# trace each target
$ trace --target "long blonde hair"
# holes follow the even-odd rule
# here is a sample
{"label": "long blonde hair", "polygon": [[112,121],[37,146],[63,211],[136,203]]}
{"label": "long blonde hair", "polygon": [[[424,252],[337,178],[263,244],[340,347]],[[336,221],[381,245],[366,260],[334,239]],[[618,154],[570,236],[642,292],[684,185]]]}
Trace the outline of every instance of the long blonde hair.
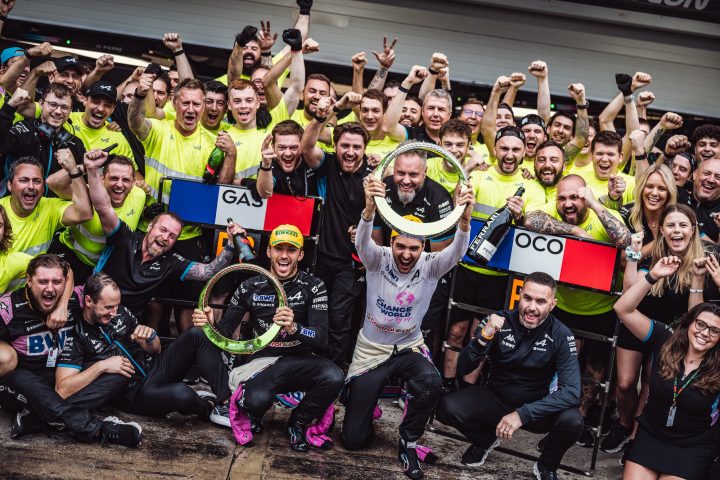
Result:
{"label": "long blonde hair", "polygon": [[654,173],[658,173],[662,178],[668,191],[668,195],[664,206],[675,204],[677,200],[677,190],[672,172],[668,167],[662,164],[653,164],[644,171],[638,178],[635,185],[633,193],[635,201],[629,215],[629,222],[635,232],[643,232],[643,225],[642,221],[644,217],[643,202],[643,191],[647,183],[650,176]]}
{"label": "long blonde hair", "polygon": [[[672,276],[660,279],[657,283],[652,286],[650,293],[654,296],[661,296],[666,289],[670,288],[677,293],[681,293],[689,289],[691,283],[693,262],[696,258],[700,258],[705,256],[703,245],[699,233],[697,218],[694,212],[689,206],[682,204],[670,204],[665,207],[662,212],[659,219],[659,229],[661,229],[667,216],[671,213],[677,212],[687,217],[693,227],[693,231],[687,248],[681,258],[681,263],[677,272]],[[664,235],[660,234],[653,242],[652,253],[653,265],[663,257],[674,255],[667,244]]]}

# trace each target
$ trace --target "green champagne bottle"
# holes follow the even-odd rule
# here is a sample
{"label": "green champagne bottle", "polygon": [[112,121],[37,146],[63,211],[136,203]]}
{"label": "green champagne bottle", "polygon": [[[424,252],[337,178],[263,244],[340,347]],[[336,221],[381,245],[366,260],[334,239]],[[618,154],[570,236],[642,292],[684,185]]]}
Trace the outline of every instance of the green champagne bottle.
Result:
{"label": "green champagne bottle", "polygon": [[222,167],[224,160],[225,153],[217,147],[215,147],[208,158],[203,176],[203,181],[210,183],[216,183],[218,179],[219,173]]}

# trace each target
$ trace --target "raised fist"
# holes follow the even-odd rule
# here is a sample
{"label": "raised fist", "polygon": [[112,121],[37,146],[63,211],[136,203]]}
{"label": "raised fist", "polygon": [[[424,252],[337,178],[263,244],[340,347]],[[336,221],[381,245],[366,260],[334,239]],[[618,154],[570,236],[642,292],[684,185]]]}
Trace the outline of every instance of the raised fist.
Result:
{"label": "raised fist", "polygon": [[299,7],[300,11],[298,12],[302,15],[309,15],[311,11],[311,9],[313,5],[313,0],[297,0],[296,2]]}
{"label": "raised fist", "polygon": [[302,37],[301,33],[299,29],[287,29],[283,31],[282,37],[284,42],[290,47],[291,51],[296,52],[301,51],[303,46]]}
{"label": "raised fist", "polygon": [[446,54],[436,52],[432,54],[431,60],[430,69],[437,71],[444,67],[448,66],[449,63]]}
{"label": "raised fist", "polygon": [[366,55],[365,51],[357,53],[351,58],[351,61],[354,69],[357,70],[363,69],[367,62]]}
{"label": "raised fist", "polygon": [[631,84],[633,92],[638,89],[646,86],[650,84],[653,78],[648,74],[643,72],[636,72],[632,78],[632,84]]}
{"label": "raised fist", "polygon": [[666,112],[662,117],[660,121],[660,125],[663,130],[672,130],[680,128],[683,126],[683,119],[680,115],[673,112]]}
{"label": "raised fist", "polygon": [[406,81],[413,85],[420,83],[426,78],[428,74],[428,70],[424,67],[416,65],[412,67],[410,72],[406,78]]}
{"label": "raised fist", "polygon": [[182,40],[178,33],[165,33],[163,36],[163,43],[171,52],[175,52],[183,49]]}
{"label": "raised fist", "polygon": [[30,102],[29,92],[22,88],[17,88],[8,102],[9,105],[16,108],[16,109]]}
{"label": "raised fist", "polygon": [[[330,113],[335,103],[333,98],[329,96],[323,97],[318,100],[316,108],[316,115],[320,117],[327,117]],[[342,109],[343,107],[339,106],[340,104],[340,100],[338,103],[338,108]]]}
{"label": "raised fist", "polygon": [[33,69],[39,76],[47,76],[51,75],[57,71],[57,67],[53,61],[47,61],[40,64]]}
{"label": "raised fist", "polygon": [[46,42],[41,43],[41,44],[31,47],[26,50],[27,56],[31,57],[35,57],[46,56],[53,54],[53,48],[50,43]]}
{"label": "raised fist", "polygon": [[504,93],[510,88],[511,84],[511,78],[506,76],[501,76],[496,79],[493,89],[500,93]]}
{"label": "raised fist", "polygon": [[72,153],[68,148],[63,148],[58,150],[55,154],[55,158],[59,165],[69,173],[76,173],[77,169],[76,162]]}
{"label": "raised fist", "polygon": [[576,104],[580,105],[584,105],[586,103],[585,86],[581,83],[575,83],[568,86],[568,90],[569,94],[573,100],[575,100]]}
{"label": "raised fist", "polygon": [[135,92],[137,95],[144,96],[149,92],[152,87],[152,84],[154,80],[154,76],[150,74],[143,74],[138,81],[138,85]]}
{"label": "raised fist", "polygon": [[96,170],[101,168],[107,160],[109,155],[108,153],[100,149],[87,151],[84,155],[83,162],[87,170]]}
{"label": "raised fist", "polygon": [[629,138],[631,142],[633,150],[638,151],[644,151],[644,147],[645,133],[644,131],[637,129],[639,130],[634,130],[629,134]]}
{"label": "raised fist", "polygon": [[668,157],[676,155],[685,151],[692,147],[687,137],[683,135],[673,135],[667,142],[665,148],[665,153]]}
{"label": "raised fist", "polygon": [[110,55],[101,55],[96,61],[96,70],[100,72],[105,73],[111,71],[114,67],[114,57]]}
{"label": "raised fist", "polygon": [[548,70],[547,65],[544,61],[536,60],[531,63],[528,68],[529,73],[539,79],[545,78],[548,74]]}
{"label": "raised fist", "polygon": [[358,93],[354,92],[347,92],[336,104],[337,108],[342,110],[343,109],[352,108],[356,106],[359,106],[362,99],[362,95]]}
{"label": "raised fist", "polygon": [[618,175],[611,175],[608,182],[608,194],[611,199],[616,201],[621,198],[626,189],[626,182],[624,178]]}
{"label": "raised fist", "polygon": [[646,107],[650,105],[654,101],[655,97],[653,93],[649,91],[645,91],[640,93],[639,93],[636,101],[636,105],[640,107]]}
{"label": "raised fist", "polygon": [[302,53],[306,55],[320,51],[320,46],[318,42],[311,38],[307,38],[302,45]]}
{"label": "raised fist", "polygon": [[616,73],[615,78],[617,87],[620,91],[625,97],[632,95],[633,89],[632,87],[633,79],[630,75],[622,73]]}
{"label": "raised fist", "polygon": [[257,41],[257,35],[258,31],[257,27],[251,25],[247,25],[240,33],[236,35],[235,42],[240,46],[244,48],[249,41]]}
{"label": "raised fist", "polygon": [[501,330],[505,322],[505,318],[494,313],[489,315],[489,317],[486,323],[483,327],[478,330],[477,334],[477,338],[482,341],[487,338],[493,337],[497,332]]}
{"label": "raised fist", "polygon": [[511,85],[513,88],[518,89],[522,87],[526,82],[526,77],[523,73],[517,72],[513,72],[510,77]]}

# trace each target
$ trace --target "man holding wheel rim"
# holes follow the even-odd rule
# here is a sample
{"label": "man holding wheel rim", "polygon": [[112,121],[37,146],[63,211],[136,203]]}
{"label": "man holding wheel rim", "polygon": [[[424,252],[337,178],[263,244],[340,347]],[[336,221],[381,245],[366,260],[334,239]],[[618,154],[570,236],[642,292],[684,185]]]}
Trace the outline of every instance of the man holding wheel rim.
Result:
{"label": "man holding wheel rim", "polygon": [[[299,270],[298,265],[304,256],[302,234],[295,225],[280,225],[271,232],[267,254],[270,261],[270,273],[282,283],[289,305],[277,308],[277,293],[273,284],[263,274],[246,279],[234,293],[230,301],[230,306],[217,325],[218,332],[229,338],[240,324],[245,313],[249,313],[253,334],[260,336],[275,324],[283,328],[268,346],[252,355],[250,361],[230,373],[230,385],[241,389],[237,402],[238,409],[249,418],[253,434],[262,431],[262,416],[272,405],[277,394],[300,391],[306,393],[291,415],[287,426],[291,449],[302,452],[309,450],[307,430],[313,420],[320,419],[338,395],[343,385],[343,372],[330,360],[316,355],[328,345],[328,313],[327,291],[322,281],[313,275]],[[201,327],[208,322],[214,323],[212,308],[206,307],[204,313],[197,308],[193,315],[194,326]],[[325,442],[321,448],[330,448],[333,444]]]}
{"label": "man holding wheel rim", "polygon": [[386,188],[383,182],[369,176],[365,185],[365,205],[356,235],[356,249],[367,271],[367,310],[348,373],[344,401],[346,409],[342,432],[342,441],[347,450],[358,450],[366,447],[373,441],[374,429],[372,424],[374,407],[388,379],[399,375],[407,384],[407,399],[405,415],[401,424],[398,457],[402,463],[405,475],[413,479],[423,478],[424,473],[420,467],[416,444],[440,398],[441,379],[431,360],[423,339],[420,327],[439,279],[461,259],[469,245],[470,219],[474,204],[474,195],[470,187],[456,195],[456,203],[465,207],[452,243],[440,252],[427,253],[423,251],[425,240],[393,231],[390,247],[380,247],[371,238],[372,226],[376,208],[375,197],[384,198]]}

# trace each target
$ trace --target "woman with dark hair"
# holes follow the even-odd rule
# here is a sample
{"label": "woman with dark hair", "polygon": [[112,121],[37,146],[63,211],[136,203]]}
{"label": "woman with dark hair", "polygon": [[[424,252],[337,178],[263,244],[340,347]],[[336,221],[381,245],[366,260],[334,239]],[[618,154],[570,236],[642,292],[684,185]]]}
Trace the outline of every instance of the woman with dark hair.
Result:
{"label": "woman with dark hair", "polygon": [[639,311],[638,306],[655,285],[663,280],[668,281],[682,267],[682,260],[674,255],[660,258],[651,269],[620,297],[614,308],[620,319],[632,334],[646,344],[652,353],[649,387],[650,393],[643,412],[638,418],[639,427],[634,441],[627,454],[623,479],[631,480],[659,479],[671,476],[689,480],[705,480],[708,468],[718,454],[720,438],[717,421],[720,396],[720,307],[710,303],[700,303],[681,317],[674,332],[668,325],[650,318]]}
{"label": "woman with dark hair", "polygon": [[[681,260],[678,269],[667,279],[663,278],[653,285],[649,293],[637,306],[640,312],[661,323],[670,325],[686,311],[704,300],[703,296],[705,277],[704,258],[706,254],[700,237],[695,213],[685,204],[667,204],[657,219],[655,240],[642,247],[646,235],[642,231],[633,234],[631,246],[626,250],[627,262],[623,282],[625,292],[640,281],[645,273],[662,258],[673,255]],[[647,371],[643,376],[643,388],[638,396],[637,387],[644,356],[647,362],[648,347],[635,337],[626,325],[622,324],[619,332],[617,354],[617,387],[616,394],[619,416],[618,421],[601,443],[601,450],[611,453],[621,452],[628,442],[632,441],[634,425],[633,418],[642,410],[647,392]],[[646,251],[648,256],[640,262]],[[654,165],[644,173],[652,171]]]}

